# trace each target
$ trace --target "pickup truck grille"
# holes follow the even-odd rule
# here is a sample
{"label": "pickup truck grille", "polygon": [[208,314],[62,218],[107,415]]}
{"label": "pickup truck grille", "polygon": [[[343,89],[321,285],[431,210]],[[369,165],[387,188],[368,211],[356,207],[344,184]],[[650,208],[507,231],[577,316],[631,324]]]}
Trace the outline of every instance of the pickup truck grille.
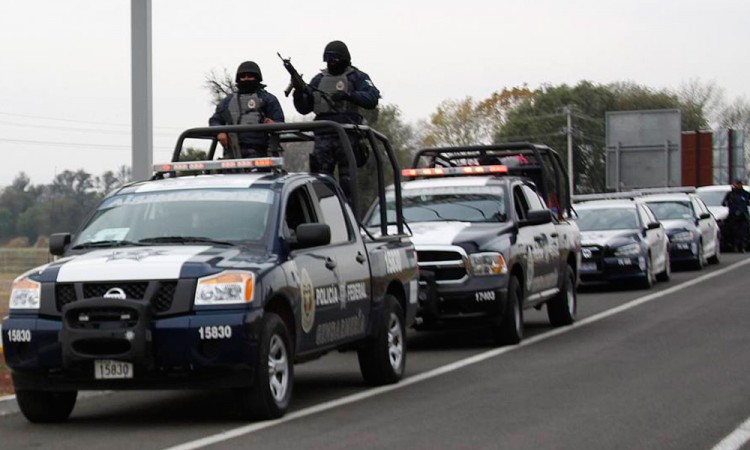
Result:
{"label": "pickup truck grille", "polygon": [[[78,283],[57,284],[55,288],[56,303],[57,311],[61,311],[64,305],[80,300],[103,297],[111,288],[119,288],[124,292],[128,300],[143,302],[148,302],[155,313],[166,312],[171,308],[177,284],[175,281],[153,281],[149,282],[120,282],[98,283],[80,283],[82,288],[83,298],[77,296],[75,285]],[[150,284],[158,283],[155,291],[152,289],[153,294],[148,296]]]}
{"label": "pickup truck grille", "polygon": [[463,252],[452,248],[445,249],[427,249],[417,250],[419,269],[432,272],[436,282],[440,283],[461,282],[467,275],[466,262],[466,258]]}

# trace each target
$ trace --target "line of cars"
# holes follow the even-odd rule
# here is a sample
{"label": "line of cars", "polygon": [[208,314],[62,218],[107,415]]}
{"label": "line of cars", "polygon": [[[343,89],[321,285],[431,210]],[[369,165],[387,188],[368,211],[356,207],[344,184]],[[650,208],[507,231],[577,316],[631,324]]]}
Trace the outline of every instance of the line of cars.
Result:
{"label": "line of cars", "polygon": [[644,288],[650,288],[655,281],[668,281],[673,264],[680,264],[701,270],[706,263],[719,264],[721,253],[719,225],[701,198],[693,192],[648,191],[611,194],[576,195],[576,221],[581,231],[582,247],[581,282],[613,282],[634,280]]}

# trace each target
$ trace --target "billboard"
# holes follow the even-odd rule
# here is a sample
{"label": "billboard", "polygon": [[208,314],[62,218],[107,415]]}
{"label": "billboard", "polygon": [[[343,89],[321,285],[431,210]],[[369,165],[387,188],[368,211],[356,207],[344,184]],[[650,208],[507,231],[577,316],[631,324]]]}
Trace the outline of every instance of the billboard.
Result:
{"label": "billboard", "polygon": [[606,188],[617,191],[641,188],[681,186],[681,112],[677,109],[655,110],[615,111],[606,113]]}

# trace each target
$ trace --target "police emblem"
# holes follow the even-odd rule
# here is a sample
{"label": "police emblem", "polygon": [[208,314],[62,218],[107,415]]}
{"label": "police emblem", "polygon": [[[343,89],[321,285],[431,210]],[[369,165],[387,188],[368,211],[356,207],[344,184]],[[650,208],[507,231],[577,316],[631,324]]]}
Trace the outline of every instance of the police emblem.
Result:
{"label": "police emblem", "polygon": [[301,322],[302,328],[305,333],[309,333],[314,325],[315,313],[315,305],[314,290],[312,282],[306,270],[302,268],[300,286],[301,304]]}
{"label": "police emblem", "polygon": [[344,82],[342,81],[338,81],[335,87],[337,91],[343,91],[345,88]]}
{"label": "police emblem", "polygon": [[250,99],[247,104],[248,108],[251,109],[255,109],[256,107],[256,103],[255,99]]}

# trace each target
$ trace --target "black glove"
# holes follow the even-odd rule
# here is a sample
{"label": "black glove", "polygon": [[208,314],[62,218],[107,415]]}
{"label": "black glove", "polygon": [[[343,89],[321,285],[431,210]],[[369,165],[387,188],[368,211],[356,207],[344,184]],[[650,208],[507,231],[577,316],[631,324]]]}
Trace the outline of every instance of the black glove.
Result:
{"label": "black glove", "polygon": [[335,102],[344,101],[350,101],[350,96],[348,93],[344,92],[336,92],[330,95],[331,100]]}

